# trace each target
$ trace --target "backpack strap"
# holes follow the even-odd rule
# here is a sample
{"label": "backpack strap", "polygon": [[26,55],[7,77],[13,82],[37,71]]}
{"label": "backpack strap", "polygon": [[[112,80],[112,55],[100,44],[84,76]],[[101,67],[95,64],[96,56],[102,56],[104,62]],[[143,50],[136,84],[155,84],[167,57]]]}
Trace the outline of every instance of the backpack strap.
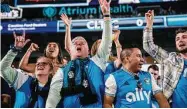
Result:
{"label": "backpack strap", "polygon": [[36,100],[37,102],[38,97],[37,93],[38,87],[38,81],[35,77],[35,79],[33,78],[30,85],[31,92],[31,96],[29,100],[29,103],[28,108],[33,108],[35,104]]}

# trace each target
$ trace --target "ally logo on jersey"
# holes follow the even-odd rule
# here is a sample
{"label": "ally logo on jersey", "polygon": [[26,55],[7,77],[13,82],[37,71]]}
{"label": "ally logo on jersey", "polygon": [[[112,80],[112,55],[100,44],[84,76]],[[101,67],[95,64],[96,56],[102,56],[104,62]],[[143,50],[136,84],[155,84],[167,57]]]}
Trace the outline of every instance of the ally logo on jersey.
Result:
{"label": "ally logo on jersey", "polygon": [[145,91],[144,89],[144,91],[141,89],[135,88],[135,92],[128,92],[125,96],[126,100],[129,102],[145,101],[147,101],[147,104],[150,104],[151,92],[152,91]]}

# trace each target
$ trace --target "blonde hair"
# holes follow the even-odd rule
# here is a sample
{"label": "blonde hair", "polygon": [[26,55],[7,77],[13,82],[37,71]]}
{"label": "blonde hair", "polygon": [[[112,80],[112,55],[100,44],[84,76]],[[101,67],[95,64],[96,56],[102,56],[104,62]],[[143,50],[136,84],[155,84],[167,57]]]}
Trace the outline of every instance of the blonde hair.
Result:
{"label": "blonde hair", "polygon": [[[101,39],[99,39],[95,41],[92,46],[91,51],[91,56],[93,56],[97,53],[98,49],[98,45],[101,43]],[[112,62],[116,60],[117,58],[113,56],[110,55],[108,61],[112,61]]]}
{"label": "blonde hair", "polygon": [[91,56],[93,56],[97,53],[98,47],[98,46],[101,42],[101,39],[99,39],[95,41],[92,46],[91,51]]}

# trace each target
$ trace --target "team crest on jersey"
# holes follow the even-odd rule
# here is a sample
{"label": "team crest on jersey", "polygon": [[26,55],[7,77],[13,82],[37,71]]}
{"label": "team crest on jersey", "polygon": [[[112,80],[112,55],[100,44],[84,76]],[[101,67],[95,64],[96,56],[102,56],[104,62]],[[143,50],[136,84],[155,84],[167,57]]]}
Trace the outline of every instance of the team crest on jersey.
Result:
{"label": "team crest on jersey", "polygon": [[74,74],[73,71],[70,71],[68,74],[69,78],[74,78]]}
{"label": "team crest on jersey", "polygon": [[144,81],[146,84],[150,84],[150,79],[149,78],[145,78]]}
{"label": "team crest on jersey", "polygon": [[88,81],[87,80],[83,80],[83,85],[86,89],[88,86]]}

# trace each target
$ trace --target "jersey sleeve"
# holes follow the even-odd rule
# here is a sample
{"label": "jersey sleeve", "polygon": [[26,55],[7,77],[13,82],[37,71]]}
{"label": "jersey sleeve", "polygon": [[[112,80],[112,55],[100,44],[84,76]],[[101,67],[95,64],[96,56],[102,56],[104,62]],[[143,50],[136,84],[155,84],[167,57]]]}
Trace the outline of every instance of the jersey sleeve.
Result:
{"label": "jersey sleeve", "polygon": [[110,74],[105,83],[105,94],[109,96],[115,97],[117,89],[116,81],[113,75]]}

